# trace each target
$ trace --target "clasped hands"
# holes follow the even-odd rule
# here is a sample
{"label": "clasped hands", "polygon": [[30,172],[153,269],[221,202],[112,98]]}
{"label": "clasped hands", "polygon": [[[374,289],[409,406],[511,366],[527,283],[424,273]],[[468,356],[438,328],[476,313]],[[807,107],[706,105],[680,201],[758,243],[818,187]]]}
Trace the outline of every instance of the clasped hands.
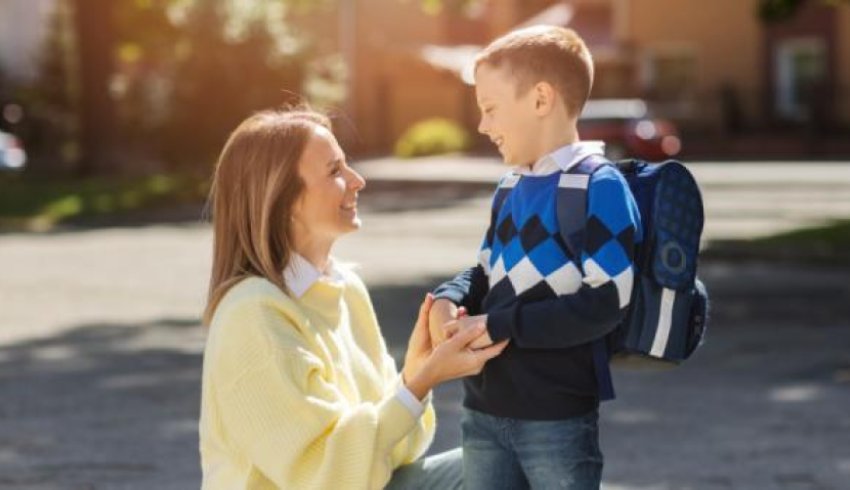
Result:
{"label": "clasped hands", "polygon": [[419,314],[408,344],[402,376],[403,382],[414,395],[421,399],[436,385],[446,380],[478,374],[488,360],[499,355],[508,344],[508,339],[494,345],[486,330],[486,316],[468,316],[465,312],[446,300],[436,300],[429,292],[420,307]]}
{"label": "clasped hands", "polygon": [[475,350],[488,347],[494,343],[487,330],[487,315],[481,315],[469,316],[464,307],[458,307],[449,300],[438,299],[433,302],[429,315],[429,331],[433,345],[437,345],[452,337],[459,332],[479,326],[484,326],[483,333],[469,343],[468,347]]}

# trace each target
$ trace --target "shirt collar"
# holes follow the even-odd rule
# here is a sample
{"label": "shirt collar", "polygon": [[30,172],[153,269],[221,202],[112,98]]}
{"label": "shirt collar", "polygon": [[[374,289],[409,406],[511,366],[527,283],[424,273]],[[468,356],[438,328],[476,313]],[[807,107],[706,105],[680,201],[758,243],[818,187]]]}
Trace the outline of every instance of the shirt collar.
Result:
{"label": "shirt collar", "polygon": [[293,252],[291,256],[290,260],[283,273],[285,284],[296,298],[300,298],[317,282],[321,280],[326,280],[333,283],[338,283],[344,281],[333,258],[329,259],[328,267],[326,272],[321,271],[301,255]]}
{"label": "shirt collar", "polygon": [[557,172],[565,172],[573,166],[585,158],[591,155],[604,155],[605,144],[601,141],[579,141],[561,147],[537,160],[532,166],[523,166],[517,167],[517,173],[524,175],[548,175]]}

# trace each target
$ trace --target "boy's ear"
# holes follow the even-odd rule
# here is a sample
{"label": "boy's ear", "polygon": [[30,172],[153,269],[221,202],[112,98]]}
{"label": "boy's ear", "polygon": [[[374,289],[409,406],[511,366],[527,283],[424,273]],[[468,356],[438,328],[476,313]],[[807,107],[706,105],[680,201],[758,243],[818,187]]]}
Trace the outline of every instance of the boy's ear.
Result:
{"label": "boy's ear", "polygon": [[534,86],[535,110],[539,116],[543,116],[548,114],[553,109],[555,101],[555,92],[553,87],[548,82],[539,82]]}

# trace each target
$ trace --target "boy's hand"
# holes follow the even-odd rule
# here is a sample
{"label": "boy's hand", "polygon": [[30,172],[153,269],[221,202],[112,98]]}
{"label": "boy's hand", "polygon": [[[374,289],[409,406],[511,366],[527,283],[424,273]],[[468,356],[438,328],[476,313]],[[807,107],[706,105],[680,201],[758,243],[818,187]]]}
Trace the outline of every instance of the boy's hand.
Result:
{"label": "boy's hand", "polygon": [[447,338],[454,336],[457,332],[472,328],[478,325],[482,325],[486,328],[482,334],[470,343],[469,347],[473,349],[481,349],[490,346],[493,342],[486,329],[487,319],[487,315],[465,316],[461,315],[456,319],[445,324],[442,329]]}
{"label": "boy's hand", "polygon": [[485,332],[485,325],[479,321],[469,328],[460,331],[451,338],[438,345],[432,345],[428,329],[428,320],[434,301],[433,296],[429,293],[421,305],[418,318],[408,344],[402,376],[404,384],[418,399],[423,400],[435,385],[447,380],[480,373],[485,363],[490,359],[500,354],[507,345],[507,340],[483,349],[472,349],[472,343]]}
{"label": "boy's hand", "polygon": [[445,324],[454,320],[458,317],[458,309],[456,305],[450,301],[445,299],[438,299],[434,301],[429,314],[429,328],[432,344],[435,346],[443,342],[447,337],[443,328]]}

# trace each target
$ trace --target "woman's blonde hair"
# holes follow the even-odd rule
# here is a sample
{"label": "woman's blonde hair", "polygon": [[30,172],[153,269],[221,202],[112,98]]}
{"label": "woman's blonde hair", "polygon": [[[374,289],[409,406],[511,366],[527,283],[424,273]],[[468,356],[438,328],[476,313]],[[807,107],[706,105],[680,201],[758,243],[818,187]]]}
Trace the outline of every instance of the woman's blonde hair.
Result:
{"label": "woman's blonde hair", "polygon": [[216,307],[228,290],[241,280],[249,276],[261,276],[287,292],[282,273],[293,252],[292,219],[293,208],[302,192],[304,184],[299,174],[298,164],[316,126],[332,129],[328,117],[308,109],[259,112],[243,121],[231,134],[217,162],[208,203],[208,210],[212,212],[213,235],[213,257],[207,304],[203,316],[204,324],[209,325]]}

